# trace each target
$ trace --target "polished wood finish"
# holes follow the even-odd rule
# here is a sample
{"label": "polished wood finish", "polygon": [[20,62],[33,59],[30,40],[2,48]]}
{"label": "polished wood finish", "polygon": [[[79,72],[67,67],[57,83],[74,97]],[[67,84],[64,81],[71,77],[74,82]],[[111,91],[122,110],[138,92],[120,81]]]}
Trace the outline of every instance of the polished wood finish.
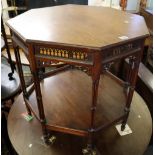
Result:
{"label": "polished wood finish", "polygon": [[[47,124],[51,124],[59,126],[62,125],[63,127],[83,130],[87,131],[89,125],[90,119],[91,99],[91,95],[87,95],[92,93],[91,86],[91,82],[92,84],[91,78],[81,71],[75,70],[70,70],[62,72],[50,78],[47,78],[41,82],[41,90],[43,98],[43,103],[47,120]],[[98,105],[96,110],[95,123],[95,128],[100,127],[101,124],[107,124],[112,121],[121,116],[124,109],[125,101],[125,96],[123,93],[123,89],[120,84],[112,80],[112,79],[109,75],[105,74],[100,77],[99,89],[98,100]],[[37,108],[37,102],[35,96],[35,92],[33,92],[29,99],[33,108],[36,112],[39,118],[39,114]],[[113,91],[113,86],[115,88]],[[110,100],[112,102],[107,102]],[[82,81],[79,79],[83,79]],[[48,90],[49,94],[46,90]],[[60,116],[57,114],[61,114]],[[69,84],[72,83],[72,85]]]}
{"label": "polished wood finish", "polygon": [[[24,73],[23,75],[21,60],[19,51],[19,47],[16,47],[14,43],[13,44],[14,50],[16,59],[18,63],[17,62],[17,66],[19,74],[21,86],[21,88],[23,92],[24,101],[28,96],[28,95],[25,82],[24,77]],[[27,101],[26,103],[26,106],[28,114],[32,115],[31,114],[31,112],[27,105]]]}
{"label": "polished wood finish", "polygon": [[[8,21],[8,25],[24,42],[43,43],[48,43],[56,45],[64,45],[66,44],[71,46],[75,46],[97,48],[103,48],[107,46],[122,42],[123,41],[117,37],[124,36],[129,37],[128,41],[140,37],[144,37],[148,35],[148,31],[145,23],[143,18],[137,15],[131,14],[125,12],[123,13],[118,10],[109,8],[88,6],[76,5],[62,5],[64,6],[59,6],[43,8],[39,9],[33,9]],[[126,21],[130,22],[127,24],[124,22]]]}
{"label": "polished wood finish", "polygon": [[[30,155],[35,154],[40,155],[44,154],[49,155],[53,154],[60,155],[82,155],[82,149],[85,144],[85,140],[83,138],[66,134],[54,133],[57,137],[56,144],[50,147],[44,144],[41,139],[42,135],[42,131],[39,122],[34,118],[31,122],[27,122],[21,115],[22,113],[26,112],[22,95],[20,95],[15,102],[10,111],[8,119],[8,129],[9,137],[15,149],[19,155]],[[132,134],[121,137],[120,136],[114,126],[110,127],[102,133],[94,138],[98,140],[97,147],[99,150],[101,155],[139,155],[143,155],[144,151],[145,151],[150,140],[152,129],[152,122],[150,114],[148,109],[143,99],[135,92],[133,98],[130,115],[128,121],[128,123],[131,128],[133,132]],[[117,92],[117,88],[114,87],[114,91]],[[55,104],[58,110],[60,106]],[[31,148],[29,148],[29,144],[33,144]],[[116,99],[122,100],[121,96]],[[53,80],[57,80],[53,76]],[[61,91],[57,92],[57,93],[61,94]],[[69,114],[68,110],[65,114]],[[49,80],[47,79],[47,85]],[[110,98],[113,100],[115,99]],[[77,94],[79,94],[74,91]],[[59,88],[54,88],[57,89]],[[57,116],[60,117],[62,116]]]}
{"label": "polished wood finish", "polygon": [[[12,32],[12,38],[15,50],[18,69],[19,69],[20,76],[25,103],[29,114],[32,111],[41,124],[44,138],[48,144],[49,140],[47,129],[67,133],[83,136],[87,136],[87,150],[88,154],[93,154],[95,134],[100,131],[122,120],[122,130],[124,130],[129,114],[132,98],[137,77],[139,64],[143,49],[144,40],[148,35],[148,31],[143,18],[137,15],[133,15],[109,8],[96,7],[73,5],[63,5],[65,6],[60,6],[31,10],[13,19],[9,20],[7,24],[10,28]],[[119,103],[124,104],[124,112],[119,109],[119,115],[114,112],[115,116],[111,115],[111,112],[108,107],[108,103],[104,106],[103,110],[100,106],[100,94],[101,92],[105,98],[101,100],[111,103],[111,97],[106,98],[107,93],[109,93],[116,101],[118,99],[112,95],[118,95],[119,91],[112,94],[113,85],[108,87],[111,92],[104,92],[105,84],[100,90],[100,81],[102,84],[102,73],[105,79],[111,62],[129,57],[131,64],[128,81],[125,82],[120,80],[111,74],[108,75],[115,82],[121,84],[122,90],[125,100]],[[78,73],[79,71],[71,76],[68,76],[68,68],[63,68],[66,72],[59,82],[61,87],[66,81],[65,76],[69,78],[70,77],[68,84],[62,90],[62,96],[54,93],[58,90],[52,91],[52,95],[48,93],[51,102],[44,106],[46,100],[44,92],[40,83],[48,75],[39,69],[54,62],[54,63],[63,62],[70,65],[70,70],[78,67],[83,71],[90,76],[88,81],[84,79],[83,74]],[[25,87],[19,52],[19,47],[23,49],[27,58],[30,63],[30,67],[33,77],[36,99],[36,108],[31,105],[35,103],[35,99],[31,101],[31,95],[29,96]],[[63,107],[63,112],[60,106],[58,110],[52,111],[55,107],[49,105],[54,103],[54,99],[56,104],[59,99],[54,98],[59,96],[61,102],[69,102],[65,104],[72,107],[70,113],[76,110],[71,118],[74,120],[64,116],[59,119],[51,115],[58,116],[65,112],[65,107]],[[73,90],[82,95],[79,98],[84,94],[83,98],[86,100],[80,100],[76,97],[70,96]],[[77,114],[78,110],[74,104],[72,104],[77,102],[78,107],[82,108],[83,117],[81,117]],[[76,76],[83,76],[72,83],[72,79],[76,79]],[[104,108],[110,113],[102,113]],[[87,84],[87,87],[83,87],[81,84]],[[47,93],[51,89],[47,87],[46,91]],[[56,79],[59,80],[59,76],[56,75]],[[91,95],[91,98],[87,98],[87,96]],[[75,88],[73,87],[75,82],[76,82]],[[68,92],[66,88],[70,88]],[[63,95],[67,92],[66,96]],[[81,122],[85,119],[84,123]]]}
{"label": "polished wood finish", "polygon": [[12,72],[11,71],[10,67],[4,64],[1,64],[1,100],[4,101],[5,101],[12,98],[18,93],[19,93],[20,89],[20,80],[18,75],[16,71],[14,72],[13,76],[13,80],[9,80],[8,73]]}
{"label": "polished wood finish", "polygon": [[[145,101],[151,113],[151,116],[153,116],[153,75],[146,66],[142,63],[140,63],[139,69],[137,82],[136,84],[136,88],[135,88],[136,90],[142,97]],[[123,79],[126,78],[127,78],[126,73],[127,71],[128,73],[129,67],[129,63],[128,59],[126,59],[123,65]]]}

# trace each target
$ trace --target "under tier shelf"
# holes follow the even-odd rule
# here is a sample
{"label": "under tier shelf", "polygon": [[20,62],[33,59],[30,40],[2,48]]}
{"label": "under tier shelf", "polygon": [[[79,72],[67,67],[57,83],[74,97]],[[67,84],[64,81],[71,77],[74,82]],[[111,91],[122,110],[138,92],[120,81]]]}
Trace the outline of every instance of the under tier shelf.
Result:
{"label": "under tier shelf", "polygon": [[[88,131],[90,124],[91,113],[92,95],[92,81],[90,76],[79,70],[67,70],[51,77],[45,79],[40,83],[41,89],[43,102],[45,114],[47,122],[47,126],[55,126],[77,130]],[[107,73],[101,75],[99,84],[98,97],[98,101],[95,118],[95,127],[96,129],[104,125],[107,125],[116,120],[124,115],[124,109],[126,98],[124,93],[124,89],[121,83],[114,79]],[[32,108],[35,113],[39,117],[35,93],[34,91],[29,98],[30,103]]]}

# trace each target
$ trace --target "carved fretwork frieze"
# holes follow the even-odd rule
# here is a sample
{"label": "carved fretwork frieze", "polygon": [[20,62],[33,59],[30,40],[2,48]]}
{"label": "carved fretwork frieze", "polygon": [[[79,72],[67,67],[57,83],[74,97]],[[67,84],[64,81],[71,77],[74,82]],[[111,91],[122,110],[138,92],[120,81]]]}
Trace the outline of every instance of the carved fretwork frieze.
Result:
{"label": "carved fretwork frieze", "polygon": [[114,49],[103,51],[103,53],[102,58],[103,62],[108,60],[115,59],[117,59],[115,58],[121,56],[124,57],[122,56],[126,57],[128,55],[133,54],[133,53],[138,51],[141,50],[141,44],[138,42],[134,43],[130,43],[123,45],[112,48]]}
{"label": "carved fretwork frieze", "polygon": [[92,59],[92,55],[85,52],[81,50],[71,50],[70,48],[70,50],[58,48],[41,47],[37,47],[36,52],[36,54],[38,54],[42,56],[46,56],[59,58],[68,59],[76,60],[85,61],[91,61]]}

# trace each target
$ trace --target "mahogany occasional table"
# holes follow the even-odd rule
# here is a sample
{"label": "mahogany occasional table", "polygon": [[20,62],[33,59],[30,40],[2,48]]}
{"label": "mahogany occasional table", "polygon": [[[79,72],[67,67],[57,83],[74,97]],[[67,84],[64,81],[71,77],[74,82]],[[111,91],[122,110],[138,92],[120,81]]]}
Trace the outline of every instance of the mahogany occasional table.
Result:
{"label": "mahogany occasional table", "polygon": [[[49,130],[81,136],[87,137],[87,145],[83,152],[85,154],[98,154],[95,148],[95,135],[118,122],[122,121],[122,125],[121,129],[124,130],[129,114],[132,98],[137,77],[138,69],[143,49],[145,39],[149,34],[143,17],[108,8],[77,5],[65,5],[38,9],[33,9],[8,21],[7,24],[10,27],[14,46],[16,59],[23,91],[23,96],[27,110],[29,115],[33,114],[41,124],[44,139],[47,144],[52,143],[53,137],[49,134]],[[108,71],[110,64],[118,60],[129,57],[130,63],[130,67],[127,81],[122,81]],[[23,49],[25,54],[28,59],[33,77],[34,85],[28,90],[25,86],[18,47]],[[47,73],[42,72],[41,68],[55,62],[64,62],[69,65]],[[35,91],[36,97],[34,97],[33,88]],[[79,72],[76,68],[80,68]],[[53,86],[57,83],[57,87]],[[112,84],[109,88],[109,83]],[[117,91],[113,88],[117,88]]]}

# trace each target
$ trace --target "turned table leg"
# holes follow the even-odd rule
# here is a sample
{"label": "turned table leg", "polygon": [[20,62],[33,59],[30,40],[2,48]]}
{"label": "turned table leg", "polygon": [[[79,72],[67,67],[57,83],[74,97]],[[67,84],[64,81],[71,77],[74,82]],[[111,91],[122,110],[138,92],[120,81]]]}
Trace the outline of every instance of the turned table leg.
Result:
{"label": "turned table leg", "polygon": [[46,119],[45,117],[43,104],[41,91],[40,86],[39,72],[39,68],[38,70],[37,65],[34,53],[34,49],[32,45],[29,45],[29,54],[30,68],[31,70],[34,83],[35,90],[36,94],[37,104],[39,112],[39,116],[42,128],[44,140],[46,144],[49,144],[54,142],[50,142],[50,137],[47,131],[46,126]]}
{"label": "turned table leg", "polygon": [[127,84],[128,82],[128,88],[126,105],[124,110],[125,114],[125,116],[122,122],[121,130],[123,131],[125,129],[125,125],[126,125],[130,110],[130,107],[132,100],[135,87],[138,73],[140,61],[141,61],[141,52],[137,53],[135,56],[131,56],[129,59],[129,69],[127,79],[128,79]]}
{"label": "turned table leg", "polygon": [[19,48],[20,47],[16,46],[12,45],[14,46],[14,50],[17,66],[20,79],[21,87],[23,94],[24,101],[26,106],[27,112],[30,116],[31,115],[31,111],[27,104],[26,100],[24,99],[27,98],[28,98],[28,94],[26,88],[26,86],[23,73],[21,61],[20,57]]}
{"label": "turned table leg", "polygon": [[88,137],[87,147],[85,151],[83,152],[87,152],[85,154],[87,153],[91,155],[91,154],[95,154],[94,147],[93,138],[94,140],[93,136],[94,136],[95,120],[95,113],[97,104],[98,88],[99,83],[99,79],[95,80],[93,80],[92,87],[92,99],[91,114],[91,122],[90,129],[87,131],[89,132]]}
{"label": "turned table leg", "polygon": [[91,72],[92,76],[92,97],[91,114],[91,118],[90,127],[88,131],[88,137],[87,148],[83,150],[84,155],[85,154],[92,155],[96,155],[96,152],[94,148],[94,142],[95,126],[95,115],[97,104],[98,93],[99,79],[100,81],[101,68],[102,64],[101,63],[101,57],[100,53],[95,53],[94,58],[94,65]]}

